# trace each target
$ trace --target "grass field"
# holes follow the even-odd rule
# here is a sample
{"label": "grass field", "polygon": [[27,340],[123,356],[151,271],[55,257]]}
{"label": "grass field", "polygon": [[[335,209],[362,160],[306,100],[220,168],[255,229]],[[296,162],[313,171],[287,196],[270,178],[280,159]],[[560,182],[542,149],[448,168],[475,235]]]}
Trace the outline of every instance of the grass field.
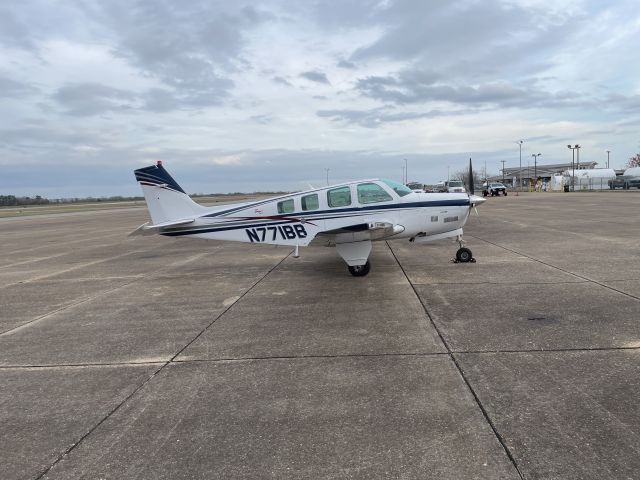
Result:
{"label": "grass field", "polygon": [[[9,207],[0,207],[0,218],[6,218],[48,214],[73,213],[96,211],[109,209],[128,208],[144,207],[146,203],[142,200],[135,201],[73,203],[25,206]],[[240,194],[236,195],[213,195],[194,198],[195,202],[205,205],[214,205],[220,203],[227,203],[247,201],[263,198],[269,195],[257,194]]]}

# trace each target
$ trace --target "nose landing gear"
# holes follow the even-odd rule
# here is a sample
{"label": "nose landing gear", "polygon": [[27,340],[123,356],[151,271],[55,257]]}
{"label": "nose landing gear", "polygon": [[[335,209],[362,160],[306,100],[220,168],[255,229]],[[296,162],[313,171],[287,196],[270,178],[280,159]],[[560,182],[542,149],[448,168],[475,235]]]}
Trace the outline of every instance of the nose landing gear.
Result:
{"label": "nose landing gear", "polygon": [[462,247],[457,250],[456,254],[455,263],[466,263],[468,262],[475,263],[476,260],[473,257],[471,250],[465,247]]}
{"label": "nose landing gear", "polygon": [[473,257],[472,252],[469,248],[464,247],[464,244],[461,237],[457,238],[460,246],[461,247],[457,250],[455,259],[451,259],[455,263],[475,263],[476,259]]}

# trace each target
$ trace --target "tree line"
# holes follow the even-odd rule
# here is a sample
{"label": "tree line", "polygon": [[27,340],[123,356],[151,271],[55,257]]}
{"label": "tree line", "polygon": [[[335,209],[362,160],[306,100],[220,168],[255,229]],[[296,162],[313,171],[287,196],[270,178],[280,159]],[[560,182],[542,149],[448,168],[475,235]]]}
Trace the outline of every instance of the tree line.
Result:
{"label": "tree line", "polygon": [[92,197],[80,198],[74,198],[50,199],[37,195],[34,197],[23,197],[12,195],[0,195],[0,206],[29,206],[55,204],[78,203],[133,201],[142,200],[142,197],[129,197],[117,196],[96,198]]}

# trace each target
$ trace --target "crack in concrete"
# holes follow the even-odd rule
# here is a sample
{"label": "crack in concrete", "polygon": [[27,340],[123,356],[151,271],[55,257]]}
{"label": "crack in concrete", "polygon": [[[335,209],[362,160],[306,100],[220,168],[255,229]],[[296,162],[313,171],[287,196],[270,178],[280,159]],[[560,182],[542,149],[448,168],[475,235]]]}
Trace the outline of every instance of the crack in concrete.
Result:
{"label": "crack in concrete", "polygon": [[409,278],[402,265],[398,259],[387,241],[385,241],[386,244],[417,298],[422,306],[424,311],[440,339],[447,351],[447,354],[452,361],[456,369],[473,397],[481,412],[486,422],[487,422],[508,458],[521,480],[524,480],[524,476],[519,467],[513,455],[493,421],[490,417],[482,402],[466,376],[462,368],[440,330],[436,324],[419,294]]}
{"label": "crack in concrete", "polygon": [[[93,432],[116,412],[126,404],[129,399],[130,399],[156,376],[168,365],[174,363],[175,358],[179,355],[194,342],[205,332],[223,315],[267,277],[272,272],[290,256],[292,252],[290,252],[268,270],[264,275],[257,280],[232,304],[219,314],[190,341],[175,354],[173,355],[169,361],[164,362],[143,382],[130,394],[111,410],[97,423],[92,427],[77,441],[70,446],[50,465],[35,478],[35,480],[40,480],[65,457],[78,446]],[[190,258],[200,257],[207,254],[207,253],[196,255]],[[175,266],[175,263],[164,268],[163,270]]]}
{"label": "crack in concrete", "polygon": [[474,235],[467,235],[469,236],[485,242],[502,249],[525,257],[541,264],[560,271],[566,274],[572,275],[583,280],[597,285],[636,300],[640,300],[640,297],[634,295],[615,288],[599,281],[590,278],[584,275],[569,271],[562,268],[529,255],[517,251]]}
{"label": "crack in concrete", "polygon": [[[66,305],[30,320],[15,327],[9,329],[0,333],[0,337],[13,334],[23,329],[31,326],[47,318],[60,312],[91,301],[95,299],[108,294],[137,282],[153,277],[158,277],[164,272],[174,267],[183,265],[191,262],[211,253],[211,251],[194,255],[186,259],[177,261],[165,266],[158,270],[151,276],[147,274],[141,274],[122,284],[106,290],[103,290],[91,296],[82,298],[77,301]],[[142,251],[136,251],[99,261],[93,262],[91,264],[101,263],[102,261],[106,261],[136,253],[140,253]],[[20,283],[28,283],[32,280],[30,280]],[[82,265],[87,266],[88,264]]]}

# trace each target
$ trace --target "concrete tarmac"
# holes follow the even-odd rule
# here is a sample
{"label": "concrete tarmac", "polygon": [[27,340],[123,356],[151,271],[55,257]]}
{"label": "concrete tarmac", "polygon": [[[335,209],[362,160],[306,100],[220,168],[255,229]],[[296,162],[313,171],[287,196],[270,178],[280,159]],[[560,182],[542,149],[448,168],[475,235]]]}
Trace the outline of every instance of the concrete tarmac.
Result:
{"label": "concrete tarmac", "polygon": [[374,244],[371,274],[354,279],[333,248],[301,249],[301,258],[294,260],[288,248],[157,237],[125,238],[148,217],[144,208],[0,219],[0,477],[4,479],[352,478],[455,479],[640,479],[640,229],[638,213],[640,192],[546,193],[490,198],[468,222],[464,235],[478,262],[454,265],[455,242],[414,245],[402,240]]}

